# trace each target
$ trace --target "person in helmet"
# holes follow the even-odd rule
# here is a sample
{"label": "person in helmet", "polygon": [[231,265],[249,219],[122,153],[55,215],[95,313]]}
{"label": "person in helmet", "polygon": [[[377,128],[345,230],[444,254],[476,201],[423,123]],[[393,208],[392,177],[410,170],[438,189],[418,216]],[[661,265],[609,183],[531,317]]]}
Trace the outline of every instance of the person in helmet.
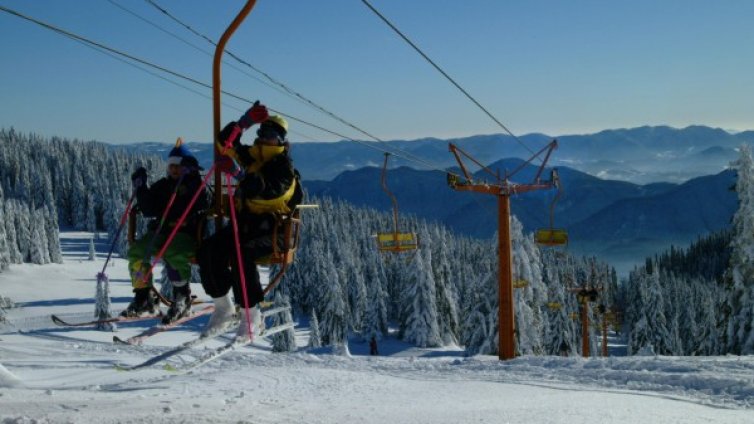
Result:
{"label": "person in helmet", "polygon": [[137,206],[145,217],[157,218],[150,222],[148,232],[130,246],[127,255],[134,294],[134,298],[121,315],[126,317],[154,314],[159,312],[152,292],[152,277],[145,278],[150,268],[151,257],[159,251],[176,225],[197,191],[201,188],[201,193],[164,254],[163,259],[173,286],[173,302],[161,321],[166,325],[190,314],[191,303],[189,280],[191,276],[191,259],[195,257],[198,248],[197,229],[201,215],[208,207],[205,190],[201,186],[200,168],[198,162],[179,138],[168,157],[167,176],[147,186],[147,170],[141,166],[132,174],[132,181],[136,194]]}
{"label": "person in helmet", "polygon": [[[272,233],[276,222],[275,213],[289,213],[301,202],[303,195],[298,174],[289,155],[289,144],[287,140],[288,124],[284,117],[268,114],[266,107],[257,102],[237,121],[228,123],[218,136],[217,149],[228,157],[218,165],[229,164],[229,157],[241,167],[235,205],[248,302],[251,312],[256,334],[262,331],[262,320],[258,305],[264,297],[255,261],[272,253]],[[227,225],[203,242],[198,255],[202,284],[206,293],[213,298],[215,310],[203,332],[206,336],[215,334],[225,329],[232,320],[235,310],[229,291],[233,290],[235,302],[240,306],[244,304],[232,226]],[[242,133],[255,124],[259,124],[253,144],[245,145],[240,142]],[[250,339],[247,323],[242,319],[235,336],[240,339]]]}

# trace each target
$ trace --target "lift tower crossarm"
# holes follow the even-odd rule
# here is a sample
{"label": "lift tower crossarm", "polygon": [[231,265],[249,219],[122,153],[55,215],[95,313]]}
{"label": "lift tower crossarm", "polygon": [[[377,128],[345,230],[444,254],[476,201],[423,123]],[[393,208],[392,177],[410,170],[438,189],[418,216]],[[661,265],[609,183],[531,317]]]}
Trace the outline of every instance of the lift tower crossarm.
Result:
{"label": "lift tower crossarm", "polygon": [[[499,286],[498,347],[499,359],[504,360],[515,358],[515,320],[513,294],[512,262],[510,228],[510,196],[514,194],[543,189],[549,189],[553,187],[554,181],[541,182],[540,177],[552,151],[558,145],[554,140],[533,156],[512,174],[502,178],[481,163],[453,144],[449,144],[449,149],[454,155],[465,177],[465,182],[460,182],[457,175],[448,172],[448,183],[454,190],[475,192],[498,196],[498,252],[499,256],[498,271]],[[530,184],[515,184],[510,182],[509,178],[546,150],[547,154],[537,173],[534,181]],[[474,183],[472,177],[463,162],[462,156],[467,158],[495,177],[496,183],[492,184],[482,183]]]}

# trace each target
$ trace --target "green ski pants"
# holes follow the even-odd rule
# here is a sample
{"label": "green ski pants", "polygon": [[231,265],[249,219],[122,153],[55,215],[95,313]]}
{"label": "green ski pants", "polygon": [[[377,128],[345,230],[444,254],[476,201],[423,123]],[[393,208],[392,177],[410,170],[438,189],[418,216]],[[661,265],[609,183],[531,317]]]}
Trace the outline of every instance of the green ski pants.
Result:
{"label": "green ski pants", "polygon": [[[137,289],[146,288],[152,285],[152,277],[150,276],[149,281],[144,281],[144,277],[149,270],[152,256],[156,255],[165,243],[168,235],[160,234],[152,241],[155,235],[151,230],[130,246],[127,254],[130,274],[133,288]],[[198,247],[196,240],[192,236],[182,232],[178,232],[165,252],[162,259],[166,264],[180,275],[181,281],[189,281],[191,276],[191,262],[195,258]],[[146,252],[149,247],[151,252]]]}

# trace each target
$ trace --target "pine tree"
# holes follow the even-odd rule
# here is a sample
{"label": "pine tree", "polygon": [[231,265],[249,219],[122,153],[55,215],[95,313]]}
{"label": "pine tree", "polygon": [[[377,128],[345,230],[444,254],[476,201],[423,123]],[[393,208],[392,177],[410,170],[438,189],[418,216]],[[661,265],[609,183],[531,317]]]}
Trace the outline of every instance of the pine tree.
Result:
{"label": "pine tree", "polygon": [[516,338],[518,354],[542,354],[542,339],[544,335],[545,319],[541,307],[546,302],[547,290],[542,281],[541,261],[539,251],[531,238],[523,236],[523,226],[514,215],[511,219],[511,234],[514,278],[526,282],[525,286],[514,289]]}
{"label": "pine tree", "polygon": [[366,298],[366,310],[364,314],[362,332],[362,336],[364,340],[369,340],[374,336],[379,342],[388,331],[386,295],[382,287],[383,281],[385,280],[384,271],[381,272],[381,263],[379,258],[374,259],[377,253],[373,253],[369,256],[374,260],[367,261],[365,279],[367,291]]}
{"label": "pine tree", "polygon": [[[17,207],[18,202],[12,201],[5,201],[5,227],[7,238],[7,244],[10,261],[10,263],[15,264],[22,263],[24,259],[19,247],[18,234],[16,230],[15,222],[17,222],[15,216],[18,212]],[[1,226],[4,223],[0,223]]]}
{"label": "pine tree", "polygon": [[4,224],[6,220],[3,206],[5,202],[3,190],[0,183],[0,272],[4,271],[10,266],[11,260],[7,237],[5,228],[5,224]]}
{"label": "pine tree", "polygon": [[319,327],[319,323],[317,317],[316,312],[313,308],[311,311],[309,323],[310,325],[310,335],[308,345],[309,348],[318,348],[322,346],[322,342]]}
{"label": "pine tree", "polygon": [[[327,266],[320,275],[326,278],[320,282],[324,290],[323,295],[320,329],[323,344],[333,346],[343,346],[347,345],[347,328],[348,328],[346,295],[337,273],[331,266]],[[333,264],[333,256],[328,248],[325,253],[324,263]]]}
{"label": "pine tree", "polygon": [[[296,347],[295,333],[294,329],[291,328],[272,335],[272,348],[273,352],[292,352],[296,351],[297,345]],[[290,323],[294,323],[290,310],[274,315],[272,328]],[[274,298],[274,305],[281,307],[286,307],[290,308],[291,305],[287,296],[282,295],[280,291],[277,291]]]}
{"label": "pine tree", "polygon": [[[95,306],[94,317],[99,320],[105,320],[112,317],[111,306],[109,279],[105,273],[99,273],[97,276],[97,281],[95,297]],[[96,329],[103,331],[115,331],[116,327],[116,324],[111,322],[97,323]]]}
{"label": "pine tree", "polygon": [[754,300],[754,247],[754,161],[749,147],[745,144],[740,147],[740,157],[732,165],[737,171],[736,191],[739,199],[739,208],[733,218],[734,235],[731,241],[732,249],[729,268],[726,273],[726,283],[730,290],[727,330],[727,350],[736,354],[754,354],[754,310],[751,305]]}
{"label": "pine tree", "polygon": [[414,256],[411,273],[403,295],[404,303],[404,313],[406,317],[406,321],[403,339],[414,344],[419,347],[434,347],[442,345],[442,340],[439,332],[436,299],[436,285],[431,271],[426,264],[431,264],[431,250],[421,250]]}
{"label": "pine tree", "polygon": [[573,345],[574,333],[573,323],[568,314],[566,295],[563,284],[562,284],[557,271],[557,263],[552,255],[545,264],[543,271],[543,281],[548,288],[548,307],[549,313],[548,321],[543,342],[545,353],[551,355],[569,355],[573,353],[575,349]]}
{"label": "pine tree", "polygon": [[94,240],[95,239],[91,238],[89,240],[89,247],[88,260],[93,261],[96,259],[96,253],[95,249]]}
{"label": "pine tree", "polygon": [[443,345],[458,344],[459,323],[458,308],[458,302],[452,282],[453,277],[451,268],[449,262],[447,241],[443,234],[440,233],[439,227],[436,227],[431,240],[427,236],[423,236],[421,240],[426,240],[430,242],[432,247],[432,261],[431,266],[435,283],[436,300],[438,316],[438,329]]}

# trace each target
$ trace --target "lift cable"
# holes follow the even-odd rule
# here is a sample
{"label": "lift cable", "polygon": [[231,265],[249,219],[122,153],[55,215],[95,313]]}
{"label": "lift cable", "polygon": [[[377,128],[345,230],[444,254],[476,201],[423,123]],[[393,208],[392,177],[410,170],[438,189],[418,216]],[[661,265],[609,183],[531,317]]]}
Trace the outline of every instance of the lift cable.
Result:
{"label": "lift cable", "polygon": [[[380,142],[386,141],[364,130],[313,101],[272,76],[270,74],[251,64],[229,50],[225,50],[226,53],[241,64],[264,76],[268,81],[282,89],[284,93],[321,112],[341,123],[374,140]],[[173,21],[186,29],[195,35],[203,39],[212,45],[216,47],[216,42],[177,17],[167,9],[161,6],[153,0],[144,0]],[[385,149],[389,150],[396,156],[421,164],[431,170],[441,170],[441,172],[448,172],[438,165],[429,162],[411,153],[393,146],[386,146]]]}
{"label": "lift cable", "polygon": [[515,135],[501,122],[472,96],[459,84],[451,77],[438,65],[430,58],[414,43],[405,35],[382,14],[366,0],[361,0],[366,6],[405,41],[452,84],[458,89],[480,109],[523,147],[533,155],[536,153],[528,147],[524,142]]}
{"label": "lift cable", "polygon": [[[134,11],[126,7],[114,0],[108,0],[112,5],[140,20],[183,43],[188,46],[210,57],[213,57],[213,53],[198,46],[175,33],[168,30],[162,27],[158,24],[148,19]],[[286,95],[293,97],[283,90],[256,76],[239,67],[233,63],[223,60],[223,63],[235,70],[280,93]]]}
{"label": "lift cable", "polygon": [[[263,76],[269,81],[279,87],[287,93],[305,103],[347,126],[365,135],[370,138],[380,142],[384,141],[349,122],[304,96],[257,67],[244,60],[229,50],[224,52],[240,63],[248,67]],[[173,15],[166,9],[160,6],[154,0],[144,0],[171,19],[196,35],[202,38],[214,46],[216,46],[216,42],[205,35],[199,32]]]}
{"label": "lift cable", "polygon": [[[175,77],[205,88],[211,89],[210,85],[177,72],[102,44],[41,21],[0,5],[0,10],[45,28],[101,53],[105,54],[119,61],[200,96],[208,98],[208,96],[152,71],[146,68],[152,68]],[[413,155],[408,156],[375,146],[377,143],[357,140],[277,110],[268,108],[270,110],[302,124],[318,129],[324,132],[384,153],[389,153],[410,162],[418,162],[432,170],[460,177],[456,174],[440,167],[435,166]],[[253,101],[223,90],[223,94],[249,104]],[[489,210],[487,206],[474,199],[477,204]],[[243,110],[232,106],[228,106],[235,110],[241,111]],[[295,130],[290,132],[303,135]],[[303,137],[311,139],[308,135]],[[228,107],[227,103],[222,104]],[[123,58],[131,60],[131,62]]]}
{"label": "lift cable", "polygon": [[[140,64],[157,70],[175,77],[209,89],[212,89],[211,85],[200,81],[164,67],[139,58],[132,55],[91,40],[62,29],[28,16],[16,11],[0,5],[0,10],[43,27],[85,45],[87,45],[109,55],[116,55],[123,57]],[[401,154],[389,151],[374,144],[380,144],[378,143],[357,140],[334,131],[325,128],[302,119],[272,108],[267,108],[273,112],[278,113],[292,120],[308,126],[341,138],[345,140],[351,141],[384,153],[390,153],[405,160],[413,162],[419,162],[417,159]],[[222,93],[228,96],[249,104],[255,101],[223,90]],[[447,170],[435,167],[424,160],[422,164],[440,172],[447,173]],[[174,84],[180,87],[185,88],[184,86],[171,81]],[[143,69],[137,66],[137,69]],[[152,75],[156,74],[148,72]],[[197,93],[190,89],[188,90]]]}

